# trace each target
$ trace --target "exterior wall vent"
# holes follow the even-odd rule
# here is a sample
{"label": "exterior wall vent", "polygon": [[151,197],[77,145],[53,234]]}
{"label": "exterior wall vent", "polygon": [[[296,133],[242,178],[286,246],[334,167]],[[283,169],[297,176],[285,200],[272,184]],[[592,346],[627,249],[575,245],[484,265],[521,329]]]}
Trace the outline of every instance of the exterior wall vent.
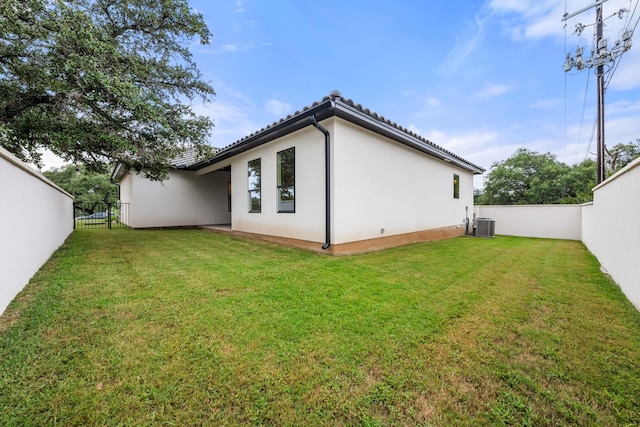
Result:
{"label": "exterior wall vent", "polygon": [[495,234],[495,220],[491,218],[478,218],[474,220],[474,232],[473,234],[477,237],[493,238]]}

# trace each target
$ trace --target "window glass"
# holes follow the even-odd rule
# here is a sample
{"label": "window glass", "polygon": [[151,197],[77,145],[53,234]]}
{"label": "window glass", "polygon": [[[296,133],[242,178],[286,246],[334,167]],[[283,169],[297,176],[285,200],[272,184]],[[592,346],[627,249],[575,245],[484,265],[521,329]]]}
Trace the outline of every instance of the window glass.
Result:
{"label": "window glass", "polygon": [[455,199],[459,199],[460,180],[458,174],[454,174],[453,177],[453,195]]}
{"label": "window glass", "polygon": [[249,212],[257,213],[261,212],[261,159],[256,159],[248,162],[248,186],[249,208]]}
{"label": "window glass", "polygon": [[278,206],[278,212],[295,212],[295,149],[294,147],[277,153],[277,159],[278,167],[277,174]]}

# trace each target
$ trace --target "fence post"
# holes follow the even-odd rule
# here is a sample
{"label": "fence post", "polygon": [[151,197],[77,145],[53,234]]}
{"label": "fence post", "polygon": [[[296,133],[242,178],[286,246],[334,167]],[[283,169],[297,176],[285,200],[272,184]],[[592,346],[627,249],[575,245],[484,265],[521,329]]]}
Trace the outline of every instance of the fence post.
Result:
{"label": "fence post", "polygon": [[111,203],[107,203],[108,221],[108,228],[110,229],[112,228],[111,219],[111,209],[112,205]]}

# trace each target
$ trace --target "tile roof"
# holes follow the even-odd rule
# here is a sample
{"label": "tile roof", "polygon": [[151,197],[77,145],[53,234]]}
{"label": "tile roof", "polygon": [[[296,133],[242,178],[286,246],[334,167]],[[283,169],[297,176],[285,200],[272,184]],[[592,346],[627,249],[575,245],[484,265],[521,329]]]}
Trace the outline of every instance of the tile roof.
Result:
{"label": "tile roof", "polygon": [[188,149],[183,153],[173,158],[171,162],[176,168],[186,168],[198,163],[199,159],[197,158],[197,154],[196,150]]}
{"label": "tile roof", "polygon": [[[249,148],[270,141],[267,137],[270,133],[276,132],[287,126],[292,127],[308,116],[315,114],[321,116],[319,120],[335,115],[358,123],[386,135],[392,135],[393,138],[413,147],[442,159],[446,162],[453,162],[476,173],[484,172],[484,168],[476,165],[448,150],[432,142],[418,134],[366,108],[350,99],[342,97],[339,91],[332,91],[328,96],[285,117],[224,147],[217,150],[213,158],[203,162],[196,162],[190,163],[186,161],[178,168],[200,169],[217,161],[235,154],[245,146]],[[303,125],[298,125],[298,129],[310,124],[310,122]]]}

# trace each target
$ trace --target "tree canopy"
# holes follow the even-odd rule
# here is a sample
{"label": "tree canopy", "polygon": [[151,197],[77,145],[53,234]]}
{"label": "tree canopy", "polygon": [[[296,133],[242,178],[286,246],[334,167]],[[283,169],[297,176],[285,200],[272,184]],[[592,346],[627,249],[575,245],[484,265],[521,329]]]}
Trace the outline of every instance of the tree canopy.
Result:
{"label": "tree canopy", "polygon": [[189,8],[187,0],[1,0],[0,6],[0,144],[21,159],[39,164],[41,148],[47,148],[69,162],[86,165],[90,170],[104,171],[108,164],[117,161],[154,179],[164,179],[172,158],[191,148],[203,157],[211,152],[206,139],[213,124],[209,118],[196,115],[188,103],[194,99],[210,101],[215,91],[202,77],[186,45],[194,38],[207,45],[211,36],[202,16]]}
{"label": "tree canopy", "polygon": [[592,160],[587,160],[572,167],[557,161],[556,157],[550,153],[540,154],[524,148],[520,148],[511,157],[503,161],[494,163],[485,181],[484,190],[477,195],[477,202],[481,204],[502,204],[506,205],[531,204],[581,203],[592,200],[592,194],[591,189],[595,186],[596,176],[596,163]]}
{"label": "tree canopy", "polygon": [[615,160],[613,162],[613,166],[614,172],[624,167],[635,159],[640,157],[640,139],[636,139],[635,143],[632,141],[626,144],[620,143],[616,145],[609,151],[612,156]]}
{"label": "tree canopy", "polygon": [[72,195],[75,203],[82,205],[83,209],[89,214],[93,213],[97,209],[104,209],[104,203],[116,203],[119,196],[119,191],[118,186],[110,181],[109,174],[103,173],[98,173],[87,171],[85,167],[81,165],[68,165],[63,167],[43,172],[43,175]]}

